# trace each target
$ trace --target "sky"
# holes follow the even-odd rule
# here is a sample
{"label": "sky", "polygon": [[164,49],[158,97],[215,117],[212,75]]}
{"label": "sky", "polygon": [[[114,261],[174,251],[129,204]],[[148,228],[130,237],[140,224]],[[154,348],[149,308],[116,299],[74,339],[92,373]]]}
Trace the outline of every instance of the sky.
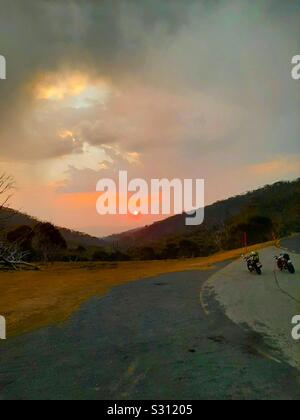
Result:
{"label": "sky", "polygon": [[300,166],[299,138],[300,134],[300,82],[291,78],[291,58],[300,52],[300,2],[230,0],[226,1],[210,0],[84,0],[0,0],[0,54],[5,56],[7,63],[7,80],[0,80],[0,171],[14,176],[17,187],[11,204],[14,208],[53,223],[99,236],[103,236],[151,223],[154,217],[131,216],[105,217],[96,213],[96,184],[99,179],[116,176],[119,170],[127,170],[130,178],[182,178],[204,178],[206,185],[206,204],[278,181],[298,178]]}

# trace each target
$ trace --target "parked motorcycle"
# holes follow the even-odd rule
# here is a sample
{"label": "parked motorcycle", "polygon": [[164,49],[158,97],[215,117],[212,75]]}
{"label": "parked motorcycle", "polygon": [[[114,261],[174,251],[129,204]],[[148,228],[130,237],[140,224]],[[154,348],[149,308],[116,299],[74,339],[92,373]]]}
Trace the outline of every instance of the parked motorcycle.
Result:
{"label": "parked motorcycle", "polygon": [[278,257],[277,255],[275,258],[277,261],[278,270],[283,271],[285,270],[292,274],[296,273],[295,272],[295,268],[288,254],[285,254]]}
{"label": "parked motorcycle", "polygon": [[251,273],[254,272],[255,272],[259,275],[263,274],[262,273],[262,267],[263,267],[259,260],[257,260],[250,256],[251,257],[247,256],[249,257],[244,257],[245,260],[247,264],[248,269]]}

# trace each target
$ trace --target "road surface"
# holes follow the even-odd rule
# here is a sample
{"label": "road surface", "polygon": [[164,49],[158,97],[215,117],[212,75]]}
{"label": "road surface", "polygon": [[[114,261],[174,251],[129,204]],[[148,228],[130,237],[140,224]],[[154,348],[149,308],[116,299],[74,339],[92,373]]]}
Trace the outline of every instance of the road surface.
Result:
{"label": "road surface", "polygon": [[[300,342],[293,340],[291,332],[293,327],[292,320],[295,315],[300,315],[300,278],[299,273],[292,275],[287,272],[278,272],[274,258],[279,252],[277,248],[268,248],[260,253],[262,262],[264,266],[262,276],[242,274],[244,264],[242,259],[231,264],[211,277],[205,286],[208,291],[212,291],[228,317],[235,323],[242,325],[263,336],[265,342],[273,349],[272,356],[279,361],[285,360],[300,371]],[[290,254],[296,267],[300,267],[300,255]],[[279,358],[275,357],[277,351]]]}
{"label": "road surface", "polygon": [[290,328],[289,321],[291,315],[300,305],[287,295],[298,297],[300,280],[298,275],[292,277],[282,274],[276,283],[271,262],[274,249],[263,251],[264,273],[262,277],[250,275],[240,261],[217,266],[215,270],[188,272],[166,275],[116,287],[106,297],[90,299],[66,324],[50,327],[6,341],[0,341],[0,399],[231,399],[300,399],[300,379],[299,360],[296,350],[300,345],[289,341]]}
{"label": "road surface", "polygon": [[281,242],[282,247],[287,249],[291,252],[300,254],[300,235],[294,235],[293,237],[284,239]]}

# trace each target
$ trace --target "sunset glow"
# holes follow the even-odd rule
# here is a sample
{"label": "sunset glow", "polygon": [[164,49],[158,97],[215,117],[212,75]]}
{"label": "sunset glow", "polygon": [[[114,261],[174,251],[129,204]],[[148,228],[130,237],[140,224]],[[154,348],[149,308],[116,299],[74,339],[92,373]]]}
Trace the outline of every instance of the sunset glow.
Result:
{"label": "sunset glow", "polygon": [[87,88],[88,84],[88,77],[80,73],[75,73],[73,74],[45,74],[40,76],[34,88],[34,95],[36,99],[41,100],[55,100],[57,101],[62,100],[69,96],[75,96],[80,94]]}
{"label": "sunset glow", "polygon": [[[166,14],[159,9],[157,25],[153,26],[148,15],[140,12],[140,2],[117,14],[102,12],[111,7],[107,2],[92,3],[90,13],[85,14],[78,2],[66,23],[63,5],[51,5],[55,20],[41,7],[43,34],[30,40],[31,52],[27,62],[20,62],[22,55],[15,54],[15,63],[10,62],[11,74],[4,82],[5,92],[1,95],[3,114],[0,137],[2,170],[15,176],[19,191],[11,203],[42,219],[50,217],[53,222],[97,235],[125,228],[117,217],[114,222],[96,214],[95,188],[99,178],[114,178],[119,170],[127,170],[131,178],[154,179],[206,179],[206,204],[282,179],[294,179],[299,171],[299,93],[295,87],[288,67],[297,48],[297,37],[290,36],[293,21],[278,28],[277,20],[261,6],[227,4],[214,7],[194,5],[166,6]],[[28,43],[19,21],[15,21],[13,35],[21,52],[27,50]],[[150,221],[139,214],[128,217],[128,228],[142,226]],[[33,199],[43,186],[47,208],[33,205]],[[26,26],[38,31],[35,20],[28,17]],[[79,209],[76,216],[66,217],[72,206]],[[108,26],[104,16],[112,16],[112,22]],[[264,28],[264,34],[259,34],[256,28]],[[270,62],[275,64],[270,73]],[[276,49],[276,64],[273,53]]]}

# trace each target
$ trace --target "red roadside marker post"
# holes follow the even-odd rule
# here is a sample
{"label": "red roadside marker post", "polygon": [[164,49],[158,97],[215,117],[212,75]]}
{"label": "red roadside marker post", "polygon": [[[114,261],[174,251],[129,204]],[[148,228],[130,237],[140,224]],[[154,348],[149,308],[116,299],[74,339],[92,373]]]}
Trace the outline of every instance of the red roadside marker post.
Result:
{"label": "red roadside marker post", "polygon": [[244,248],[246,249],[248,246],[248,237],[247,232],[244,232],[243,238]]}

